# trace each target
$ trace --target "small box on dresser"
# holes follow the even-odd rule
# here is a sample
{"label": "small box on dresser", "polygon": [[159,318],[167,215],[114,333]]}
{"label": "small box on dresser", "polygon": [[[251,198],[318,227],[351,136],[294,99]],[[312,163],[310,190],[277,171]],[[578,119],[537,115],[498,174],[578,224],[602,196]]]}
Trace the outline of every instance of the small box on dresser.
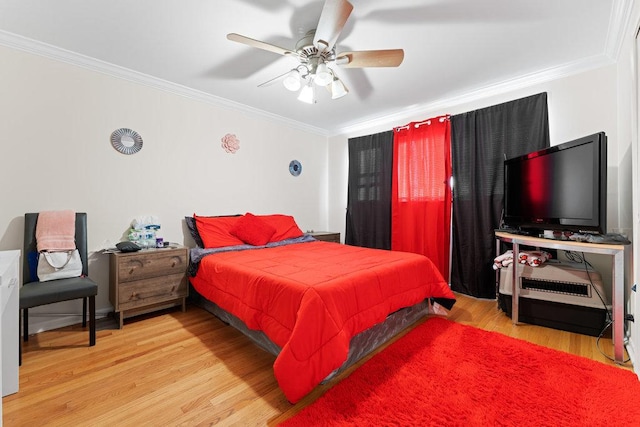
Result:
{"label": "small box on dresser", "polygon": [[175,246],[167,248],[147,249],[136,252],[116,252],[110,253],[110,300],[114,307],[114,312],[122,329],[124,319],[134,316],[175,306],[180,306],[183,312],[186,308],[186,299],[188,295],[188,286],[186,274],[188,263],[188,248],[181,246]]}
{"label": "small box on dresser", "polygon": [[331,232],[317,231],[315,232],[310,232],[309,234],[318,240],[330,242],[340,243],[340,233],[336,232]]}

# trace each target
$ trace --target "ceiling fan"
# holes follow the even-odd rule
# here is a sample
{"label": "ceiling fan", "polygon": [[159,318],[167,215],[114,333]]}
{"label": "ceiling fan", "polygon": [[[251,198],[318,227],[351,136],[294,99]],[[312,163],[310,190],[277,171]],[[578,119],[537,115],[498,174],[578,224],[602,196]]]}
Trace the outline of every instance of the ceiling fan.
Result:
{"label": "ceiling fan", "polygon": [[298,100],[311,104],[315,103],[315,86],[327,87],[333,100],[344,96],[348,93],[348,89],[336,74],[335,68],[397,67],[402,63],[405,52],[401,49],[336,52],[335,45],[346,22],[353,9],[353,5],[348,0],[325,0],[317,28],[307,32],[305,36],[297,42],[294,49],[288,49],[234,33],[226,35],[229,40],[282,55],[294,57],[299,61],[299,65],[283,74],[263,83],[258,87],[266,86],[282,80],[285,87],[292,92],[300,89]]}

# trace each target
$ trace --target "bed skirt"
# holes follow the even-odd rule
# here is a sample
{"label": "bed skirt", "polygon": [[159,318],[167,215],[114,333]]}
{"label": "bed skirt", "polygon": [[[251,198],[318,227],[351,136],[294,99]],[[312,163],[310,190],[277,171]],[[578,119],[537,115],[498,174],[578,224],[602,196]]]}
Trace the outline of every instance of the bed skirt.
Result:
{"label": "bed skirt", "polygon": [[[321,383],[325,383],[384,344],[403,330],[427,315],[429,311],[429,301],[425,300],[415,305],[401,309],[387,316],[386,320],[354,336],[351,340],[347,359],[342,365],[327,376]],[[243,321],[202,296],[190,285],[189,299],[195,305],[202,308],[218,317],[222,322],[231,326],[240,331],[260,347],[275,356],[279,355],[280,347],[274,343],[261,331],[249,329]]]}

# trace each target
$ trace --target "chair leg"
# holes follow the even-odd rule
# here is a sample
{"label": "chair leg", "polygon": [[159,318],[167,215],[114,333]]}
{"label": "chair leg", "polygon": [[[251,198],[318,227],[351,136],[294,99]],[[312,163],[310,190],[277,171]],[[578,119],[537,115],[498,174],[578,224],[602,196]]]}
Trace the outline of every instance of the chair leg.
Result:
{"label": "chair leg", "polygon": [[84,297],[83,300],[82,319],[82,326],[83,328],[86,327],[87,317],[87,297]]}
{"label": "chair leg", "polygon": [[28,341],[28,309],[24,307],[23,312],[23,341],[26,342]]}
{"label": "chair leg", "polygon": [[96,313],[95,296],[91,296],[89,299],[90,322],[90,341],[89,345],[93,347],[96,343],[96,321],[95,323]]}

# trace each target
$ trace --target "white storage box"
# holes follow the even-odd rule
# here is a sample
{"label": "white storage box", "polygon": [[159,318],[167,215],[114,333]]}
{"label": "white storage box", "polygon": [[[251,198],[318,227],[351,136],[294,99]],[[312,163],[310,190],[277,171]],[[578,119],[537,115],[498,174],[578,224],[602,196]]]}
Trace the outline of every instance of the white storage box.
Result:
{"label": "white storage box", "polygon": [[19,385],[18,360],[19,332],[19,276],[20,254],[19,249],[9,251],[0,251],[0,301],[1,315],[0,319],[1,331],[0,347],[1,361],[1,373],[2,396],[6,396],[17,392]]}
{"label": "white storage box", "polygon": [[[584,264],[578,264],[555,262],[549,261],[537,267],[521,265],[520,287],[519,292],[521,298],[526,298],[542,300],[587,307],[598,308],[610,307],[611,298],[609,289],[604,288],[600,274],[593,269],[585,270]],[[512,295],[512,266],[500,269],[500,279],[499,294]],[[599,298],[598,292],[604,301]]]}

